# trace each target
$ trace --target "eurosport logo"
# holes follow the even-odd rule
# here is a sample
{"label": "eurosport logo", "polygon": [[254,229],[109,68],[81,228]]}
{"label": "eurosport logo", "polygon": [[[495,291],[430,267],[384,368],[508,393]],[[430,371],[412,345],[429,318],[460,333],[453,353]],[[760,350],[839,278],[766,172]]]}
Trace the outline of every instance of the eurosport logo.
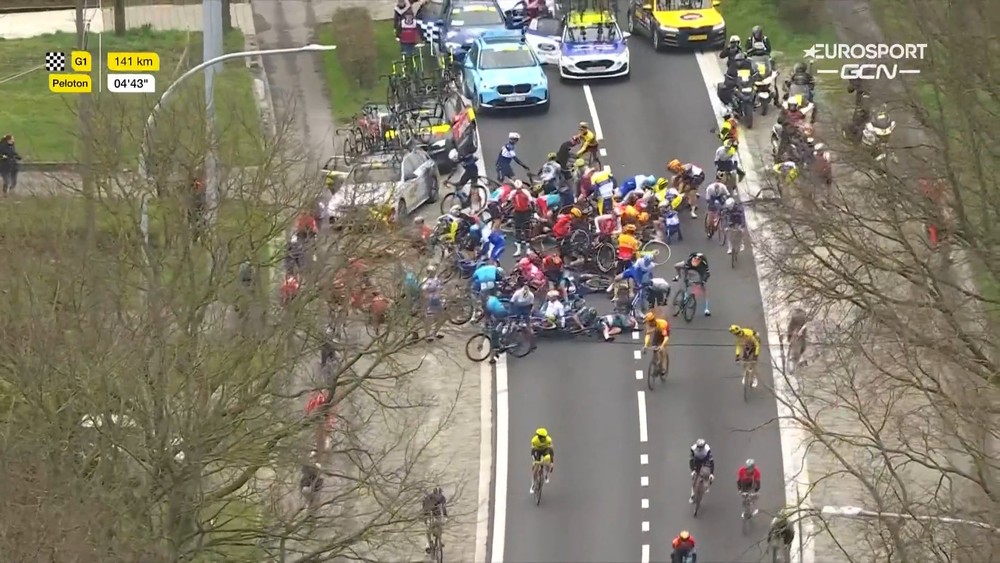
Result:
{"label": "eurosport logo", "polygon": [[853,60],[862,62],[843,63],[839,69],[817,69],[816,72],[822,74],[838,74],[843,79],[850,80],[854,79],[873,80],[881,78],[894,79],[901,74],[919,74],[921,70],[912,68],[899,68],[908,60],[923,60],[927,44],[816,44],[803,52],[807,58],[815,60]]}

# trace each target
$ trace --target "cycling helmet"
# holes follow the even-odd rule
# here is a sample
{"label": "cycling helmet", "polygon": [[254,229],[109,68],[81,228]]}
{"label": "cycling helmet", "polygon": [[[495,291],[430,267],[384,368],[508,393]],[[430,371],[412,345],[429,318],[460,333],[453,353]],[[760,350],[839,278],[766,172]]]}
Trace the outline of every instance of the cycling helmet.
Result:
{"label": "cycling helmet", "polygon": [[459,155],[457,150],[453,148],[449,151],[448,156],[451,161],[456,162],[459,160]]}
{"label": "cycling helmet", "polygon": [[424,217],[420,216],[416,216],[413,220],[413,224],[421,225],[425,222]]}
{"label": "cycling helmet", "polygon": [[557,154],[554,152],[550,152],[547,156],[547,160],[551,160],[550,161],[558,159],[557,158]]}
{"label": "cycling helmet", "polygon": [[636,231],[636,226],[632,224],[631,224],[624,226],[624,232],[627,233],[635,233]]}
{"label": "cycling helmet", "polygon": [[522,268],[527,268],[527,267],[532,265],[532,264],[531,260],[527,257],[523,257],[525,258],[521,258],[518,262],[518,266]]}
{"label": "cycling helmet", "polygon": [[655,314],[652,312],[647,312],[644,318],[646,322],[651,324],[655,322],[656,318]]}
{"label": "cycling helmet", "polygon": [[572,207],[570,211],[570,215],[575,218],[582,218],[582,214],[581,210],[575,207]]}
{"label": "cycling helmet", "polygon": [[799,103],[797,95],[789,98],[786,102],[786,109],[791,110],[789,111],[794,111],[799,109]]}
{"label": "cycling helmet", "polygon": [[470,232],[478,232],[480,231],[480,227],[478,224],[474,224],[470,226]]}
{"label": "cycling helmet", "polygon": [[666,186],[668,182],[665,178],[661,177],[656,180],[656,188],[662,188]]}
{"label": "cycling helmet", "polygon": [[648,222],[649,218],[649,213],[647,212],[641,212],[638,217],[638,219],[641,223],[645,223]]}
{"label": "cycling helmet", "polygon": [[680,171],[682,168],[682,163],[677,159],[673,159],[668,163],[667,168],[675,173]]}
{"label": "cycling helmet", "polygon": [[548,435],[547,429],[541,427],[536,430],[536,435],[541,438],[545,438],[549,436]]}
{"label": "cycling helmet", "polygon": [[732,118],[732,112],[729,108],[725,109],[723,114],[722,117],[723,120],[728,120]]}
{"label": "cycling helmet", "polygon": [[519,140],[521,137],[519,133],[515,132],[510,132],[508,136],[508,140],[514,141]]}
{"label": "cycling helmet", "polygon": [[579,129],[584,130],[589,130],[589,126],[587,122],[583,121],[579,123]]}
{"label": "cycling helmet", "polygon": [[807,70],[807,65],[803,62],[799,62],[794,65],[793,70],[794,73],[805,73]]}
{"label": "cycling helmet", "polygon": [[724,203],[724,207],[727,209],[732,209],[735,205],[735,199],[731,197],[728,197]]}
{"label": "cycling helmet", "polygon": [[579,158],[574,161],[574,167],[578,169],[584,168],[586,165],[586,163],[583,158]]}
{"label": "cycling helmet", "polygon": [[520,180],[519,179],[515,179],[513,183],[514,188],[516,189],[520,189],[524,187],[524,183]]}
{"label": "cycling helmet", "polygon": [[762,26],[758,25],[754,25],[752,29],[751,34],[752,38],[759,40],[762,39],[763,35]]}
{"label": "cycling helmet", "polygon": [[684,530],[679,533],[678,537],[683,541],[688,541],[686,540],[690,539],[690,533],[686,530]]}
{"label": "cycling helmet", "polygon": [[461,213],[461,206],[456,204],[452,206],[449,210],[449,214],[453,215],[457,215]]}
{"label": "cycling helmet", "polygon": [[748,458],[745,463],[745,467],[748,469],[753,469],[755,466],[755,460],[751,458]]}
{"label": "cycling helmet", "polygon": [[724,142],[724,146],[735,149],[739,147],[739,141],[736,139],[726,139]]}
{"label": "cycling helmet", "polygon": [[739,334],[742,330],[742,328],[738,325],[732,324],[729,328],[729,332],[734,335]]}
{"label": "cycling helmet", "polygon": [[427,274],[432,275],[434,275],[437,271],[437,267],[433,265],[427,265],[426,270]]}
{"label": "cycling helmet", "polygon": [[721,180],[725,178],[727,174],[726,172],[719,170],[721,171],[717,171],[716,176],[716,180]]}
{"label": "cycling helmet", "polygon": [[707,446],[707,442],[703,439],[700,438],[696,440],[695,444],[695,448],[698,449],[702,449],[706,447]]}
{"label": "cycling helmet", "polygon": [[560,296],[560,292],[556,290],[550,290],[545,296],[549,299],[558,299]]}

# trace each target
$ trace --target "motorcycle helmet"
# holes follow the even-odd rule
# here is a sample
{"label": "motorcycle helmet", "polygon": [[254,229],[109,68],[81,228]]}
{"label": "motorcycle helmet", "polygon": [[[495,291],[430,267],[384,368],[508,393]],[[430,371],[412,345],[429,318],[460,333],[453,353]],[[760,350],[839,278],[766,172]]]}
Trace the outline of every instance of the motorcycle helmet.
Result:
{"label": "motorcycle helmet", "polygon": [[741,38],[737,35],[733,35],[729,38],[729,42],[730,46],[738,46],[741,42]]}
{"label": "motorcycle helmet", "polygon": [[807,70],[807,65],[803,62],[799,62],[794,65],[793,69],[793,73],[805,73]]}
{"label": "motorcycle helmet", "polygon": [[728,197],[724,203],[724,207],[727,209],[732,209],[735,205],[735,199],[731,197]]}
{"label": "motorcycle helmet", "polygon": [[756,24],[752,29],[751,33],[751,37],[755,40],[759,41],[763,40],[763,35],[762,26]]}
{"label": "motorcycle helmet", "polygon": [[799,96],[793,96],[788,99],[785,103],[785,108],[790,111],[797,111],[799,108]]}

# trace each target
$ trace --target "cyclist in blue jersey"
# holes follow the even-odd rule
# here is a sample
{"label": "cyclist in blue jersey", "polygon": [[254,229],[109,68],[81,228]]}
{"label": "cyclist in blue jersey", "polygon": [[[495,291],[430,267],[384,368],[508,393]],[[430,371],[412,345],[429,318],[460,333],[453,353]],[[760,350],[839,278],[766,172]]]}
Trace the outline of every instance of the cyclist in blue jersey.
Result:
{"label": "cyclist in blue jersey", "polygon": [[517,157],[515,147],[520,138],[519,134],[515,132],[510,132],[508,138],[508,142],[502,146],[497,158],[496,164],[497,178],[501,182],[514,177],[512,164],[516,163],[526,171],[530,170],[528,166]]}
{"label": "cyclist in blue jersey", "polygon": [[618,296],[617,291],[619,284],[616,282],[625,281],[629,282],[630,296],[634,296],[635,291],[647,285],[651,282],[655,264],[651,256],[646,256],[641,258],[634,257],[630,263],[625,267],[621,274],[617,275],[609,288],[614,290],[613,296],[613,300],[617,301]]}
{"label": "cyclist in blue jersey", "polygon": [[504,274],[502,269],[493,262],[487,262],[478,266],[473,273],[471,283],[473,292],[478,294],[484,297],[492,295],[498,284],[502,281]]}
{"label": "cyclist in blue jersey", "polygon": [[637,190],[641,192],[655,187],[657,181],[656,177],[651,175],[644,175],[640,174],[626,180],[619,186],[617,196],[620,198],[624,198],[630,193]]}
{"label": "cyclist in blue jersey", "polygon": [[482,240],[482,244],[479,256],[484,257],[495,262],[499,261],[505,250],[505,236],[499,228],[492,228],[486,236]]}

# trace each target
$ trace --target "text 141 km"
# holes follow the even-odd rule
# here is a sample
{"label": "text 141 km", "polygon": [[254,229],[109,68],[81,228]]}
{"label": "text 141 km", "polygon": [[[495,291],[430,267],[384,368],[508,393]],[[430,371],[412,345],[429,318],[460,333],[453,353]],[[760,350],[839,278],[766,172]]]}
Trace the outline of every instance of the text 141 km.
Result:
{"label": "text 141 km", "polygon": [[107,74],[107,86],[110,91],[116,93],[156,93],[155,77],[150,74]]}

